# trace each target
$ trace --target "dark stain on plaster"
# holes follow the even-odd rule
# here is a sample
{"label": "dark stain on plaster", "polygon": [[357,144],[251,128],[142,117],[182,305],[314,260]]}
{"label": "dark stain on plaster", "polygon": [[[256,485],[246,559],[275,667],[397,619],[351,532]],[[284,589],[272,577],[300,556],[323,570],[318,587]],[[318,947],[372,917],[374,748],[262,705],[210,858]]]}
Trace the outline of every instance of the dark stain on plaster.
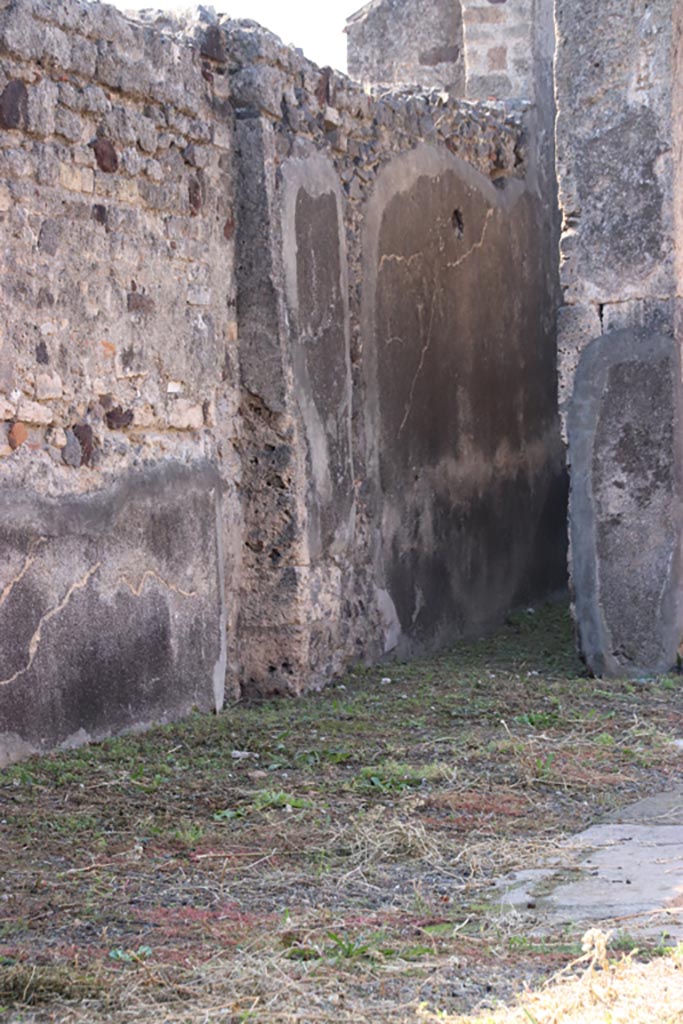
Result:
{"label": "dark stain on plaster", "polygon": [[[0,718],[5,732],[14,733],[37,750],[47,750],[71,737],[96,739],[148,722],[178,718],[194,707],[209,711],[214,701],[212,674],[221,650],[220,611],[215,535],[215,493],[221,486],[214,469],[202,463],[189,467],[173,463],[124,476],[115,486],[92,494],[49,499],[13,489],[0,492],[0,542],[17,579],[0,608]],[[148,544],[150,517],[166,516],[162,557]]]}
{"label": "dark stain on plaster", "polygon": [[456,63],[460,57],[460,47],[456,45],[441,45],[419,53],[419,63],[425,66],[435,66],[442,63]]}
{"label": "dark stain on plaster", "polygon": [[295,371],[300,391],[315,406],[315,417],[304,409],[309,448],[311,488],[309,503],[312,548],[327,553],[334,540],[336,532],[346,521],[351,511],[353,494],[349,423],[350,382],[347,355],[347,311],[343,289],[340,253],[340,226],[336,195],[332,192],[312,197],[305,188],[300,188],[296,197],[295,226],[297,249],[298,320],[295,342]]}
{"label": "dark stain on plaster", "polygon": [[379,232],[374,328],[377,351],[378,450],[383,514],[383,550],[386,578],[404,633],[420,641],[477,630],[497,619],[523,594],[530,597],[563,588],[566,577],[565,476],[561,458],[556,410],[554,338],[543,331],[551,298],[545,289],[539,211],[527,194],[506,214],[451,171],[436,178],[423,176],[387,203]]}
{"label": "dark stain on plaster", "polygon": [[92,208],[92,217],[95,222],[101,225],[106,226],[108,218],[107,209],[103,204],[94,204]]}

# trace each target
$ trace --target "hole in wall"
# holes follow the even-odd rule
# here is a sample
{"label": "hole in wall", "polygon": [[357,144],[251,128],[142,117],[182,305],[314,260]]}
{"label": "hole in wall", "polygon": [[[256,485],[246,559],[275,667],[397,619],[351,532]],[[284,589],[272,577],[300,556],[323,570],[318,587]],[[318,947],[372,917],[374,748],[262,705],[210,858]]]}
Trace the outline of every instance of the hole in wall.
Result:
{"label": "hole in wall", "polygon": [[451,221],[452,227],[458,239],[462,239],[464,235],[464,220],[462,212],[458,207],[452,212]]}

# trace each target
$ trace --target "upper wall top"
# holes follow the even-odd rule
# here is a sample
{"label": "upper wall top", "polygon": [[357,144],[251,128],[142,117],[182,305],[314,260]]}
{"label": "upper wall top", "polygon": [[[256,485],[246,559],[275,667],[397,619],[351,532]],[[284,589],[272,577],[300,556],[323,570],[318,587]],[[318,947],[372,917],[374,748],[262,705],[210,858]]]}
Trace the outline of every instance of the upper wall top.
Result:
{"label": "upper wall top", "polygon": [[476,99],[534,99],[534,42],[535,0],[372,0],[347,21],[349,74],[360,81],[375,83],[404,83],[445,88],[452,95]]}
{"label": "upper wall top", "polygon": [[360,81],[378,83],[404,82],[424,86],[443,87],[456,96],[464,95],[463,25],[460,3],[452,0],[372,0],[347,21],[349,75]]}

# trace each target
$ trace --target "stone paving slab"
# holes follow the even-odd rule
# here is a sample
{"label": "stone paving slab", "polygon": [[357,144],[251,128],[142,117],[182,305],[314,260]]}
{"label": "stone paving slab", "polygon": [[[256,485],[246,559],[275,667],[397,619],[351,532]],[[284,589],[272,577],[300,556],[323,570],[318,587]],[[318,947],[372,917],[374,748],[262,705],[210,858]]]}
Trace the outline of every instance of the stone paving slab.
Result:
{"label": "stone paving slab", "polygon": [[683,786],[674,790],[642,800],[611,815],[609,819],[571,838],[559,855],[540,867],[517,873],[502,882],[501,909],[533,912],[533,929],[545,931],[556,926],[574,925],[579,929],[595,925],[627,932],[635,937],[658,940],[665,935],[668,943],[683,942]]}

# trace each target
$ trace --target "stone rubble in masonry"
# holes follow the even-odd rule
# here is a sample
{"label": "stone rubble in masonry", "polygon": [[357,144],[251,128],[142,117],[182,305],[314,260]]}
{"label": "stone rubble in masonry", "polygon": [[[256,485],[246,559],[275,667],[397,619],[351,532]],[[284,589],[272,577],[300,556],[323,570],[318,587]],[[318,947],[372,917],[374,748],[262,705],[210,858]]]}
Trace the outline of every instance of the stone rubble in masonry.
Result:
{"label": "stone rubble in masonry", "polygon": [[561,591],[567,580],[567,461],[570,475],[570,579],[580,642],[591,669],[608,675],[670,668],[679,642],[680,513],[675,186],[680,154],[680,13],[666,0],[635,16],[615,0],[499,0],[373,0],[348,23],[351,78],[315,65],[254,22],[234,21],[204,8],[179,17],[148,11],[134,17],[86,0],[0,0],[0,758],[4,761],[221,706],[227,697],[298,692],[320,686],[352,664],[450,643],[495,624],[513,607]]}

